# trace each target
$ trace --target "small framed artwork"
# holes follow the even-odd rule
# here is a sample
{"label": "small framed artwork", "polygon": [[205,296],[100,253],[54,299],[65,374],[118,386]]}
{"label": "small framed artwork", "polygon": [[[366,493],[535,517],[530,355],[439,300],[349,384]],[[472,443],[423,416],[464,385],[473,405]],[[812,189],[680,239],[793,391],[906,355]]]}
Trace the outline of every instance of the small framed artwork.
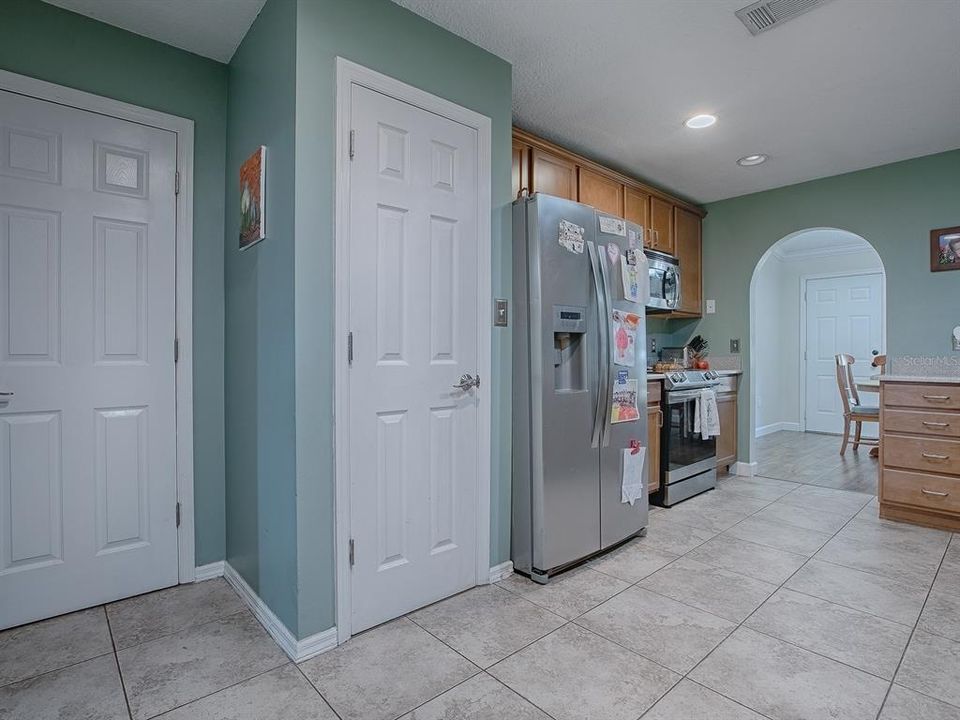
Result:
{"label": "small framed artwork", "polygon": [[951,270],[960,270],[960,226],[948,228],[936,229],[931,231],[930,239],[931,245],[931,272]]}
{"label": "small framed artwork", "polygon": [[240,168],[240,222],[239,249],[244,250],[264,239],[266,235],[265,194],[265,164],[266,146],[261,146],[243,162]]}

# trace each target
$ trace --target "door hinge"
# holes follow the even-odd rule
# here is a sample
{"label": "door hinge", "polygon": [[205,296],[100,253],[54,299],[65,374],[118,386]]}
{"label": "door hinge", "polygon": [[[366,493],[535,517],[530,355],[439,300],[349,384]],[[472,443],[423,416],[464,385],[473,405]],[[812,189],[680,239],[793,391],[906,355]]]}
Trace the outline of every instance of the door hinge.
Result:
{"label": "door hinge", "polygon": [[175,175],[175,195],[179,195],[180,191],[180,172],[176,170]]}
{"label": "door hinge", "polygon": [[352,331],[348,332],[347,343],[347,353],[348,365],[352,364],[354,355],[353,342],[353,335]]}
{"label": "door hinge", "polygon": [[181,522],[181,505],[178,501],[175,508],[176,527],[180,528]]}
{"label": "door hinge", "polygon": [[355,153],[355,130],[350,130],[349,135],[349,159],[354,159]]}
{"label": "door hinge", "polygon": [[174,338],[174,360],[175,364],[178,363],[179,357],[179,342],[178,338]]}
{"label": "door hinge", "polygon": [[354,539],[351,538],[349,541],[349,563],[352,568],[355,564],[355,544]]}

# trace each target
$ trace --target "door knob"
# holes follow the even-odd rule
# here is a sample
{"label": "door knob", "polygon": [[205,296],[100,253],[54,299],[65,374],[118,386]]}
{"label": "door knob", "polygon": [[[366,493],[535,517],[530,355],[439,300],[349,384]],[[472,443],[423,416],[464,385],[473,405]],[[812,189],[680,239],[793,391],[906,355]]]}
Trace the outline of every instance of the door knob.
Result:
{"label": "door knob", "polygon": [[480,379],[479,374],[475,377],[468,373],[464,373],[459,379],[459,382],[452,387],[462,391],[466,391],[473,387],[480,388]]}
{"label": "door knob", "polygon": [[879,355],[879,351],[875,349],[873,350],[872,351],[872,355],[875,356]]}
{"label": "door knob", "polygon": [[0,391],[0,405],[5,405],[9,403],[10,399],[14,396],[13,392],[4,391]]}

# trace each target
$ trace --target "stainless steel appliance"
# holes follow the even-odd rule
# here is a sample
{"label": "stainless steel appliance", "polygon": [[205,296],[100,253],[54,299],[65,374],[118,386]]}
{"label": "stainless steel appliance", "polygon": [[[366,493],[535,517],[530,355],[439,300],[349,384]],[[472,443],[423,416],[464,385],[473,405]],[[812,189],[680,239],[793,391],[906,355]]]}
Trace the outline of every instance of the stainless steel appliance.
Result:
{"label": "stainless steel appliance", "polygon": [[703,388],[713,387],[721,383],[719,375],[713,370],[685,370],[666,374],[663,393],[664,417],[661,441],[661,489],[650,499],[656,504],[667,507],[716,487],[716,437],[704,438],[701,433],[694,433],[694,422],[698,396]]}
{"label": "stainless steel appliance", "polygon": [[679,260],[675,257],[658,251],[648,249],[644,251],[648,261],[650,294],[647,303],[647,307],[651,313],[660,312],[668,312],[675,309],[679,306],[681,295],[681,281]]}
{"label": "stainless steel appliance", "polygon": [[[542,583],[553,574],[645,530],[648,516],[646,466],[643,470],[643,494],[632,504],[621,501],[623,451],[634,441],[647,445],[645,309],[647,269],[640,228],[581,204],[539,193],[513,203],[514,302],[515,306],[513,360],[513,513],[512,556],[515,569]],[[611,328],[615,313],[621,318],[632,313],[637,321],[630,365],[613,363],[624,334]],[[614,389],[635,386],[636,418],[626,422],[612,422]],[[622,263],[629,250],[637,275],[637,303],[627,299]]]}

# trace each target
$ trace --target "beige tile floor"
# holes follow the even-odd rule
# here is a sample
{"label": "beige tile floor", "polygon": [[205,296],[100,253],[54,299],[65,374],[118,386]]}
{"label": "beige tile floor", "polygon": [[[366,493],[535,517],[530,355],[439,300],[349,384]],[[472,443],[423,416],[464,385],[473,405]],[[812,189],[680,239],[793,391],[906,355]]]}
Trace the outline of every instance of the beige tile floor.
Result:
{"label": "beige tile floor", "polygon": [[648,535],[539,587],[517,574],[496,585],[477,588],[361,634],[339,648],[297,666],[289,662],[222,579],[179,587],[0,633],[0,718],[7,720],[334,720],[638,720],[960,720],[960,539],[947,533],[879,521],[875,496],[774,478],[726,478],[711,492],[669,510],[653,509]]}
{"label": "beige tile floor", "polygon": [[[839,454],[842,438],[837,435],[781,431],[756,439],[754,448],[758,465],[756,473],[761,476],[846,490],[875,494],[877,490],[877,459],[869,457],[870,446],[861,446],[856,452],[849,445],[844,457]],[[875,436],[876,425],[866,425],[864,431],[864,437]]]}

